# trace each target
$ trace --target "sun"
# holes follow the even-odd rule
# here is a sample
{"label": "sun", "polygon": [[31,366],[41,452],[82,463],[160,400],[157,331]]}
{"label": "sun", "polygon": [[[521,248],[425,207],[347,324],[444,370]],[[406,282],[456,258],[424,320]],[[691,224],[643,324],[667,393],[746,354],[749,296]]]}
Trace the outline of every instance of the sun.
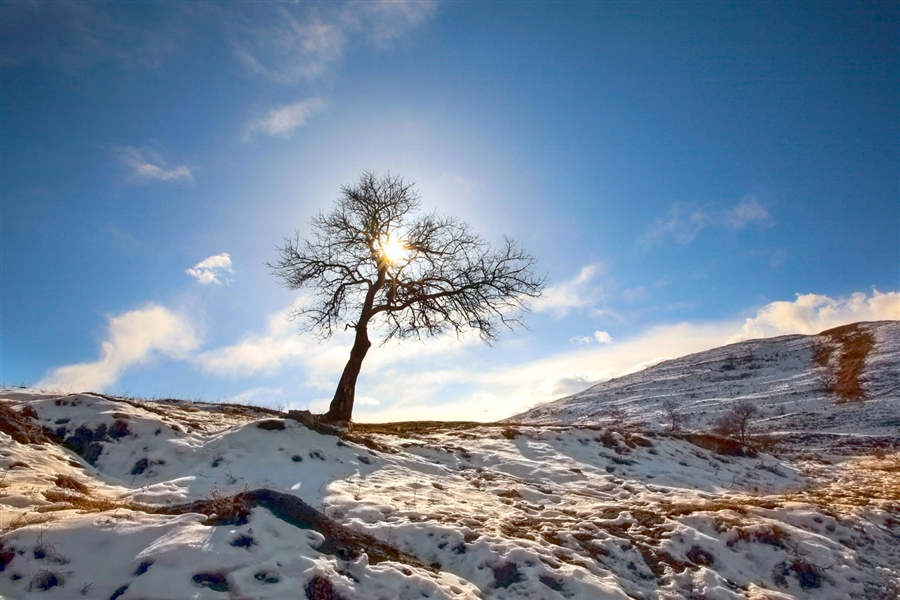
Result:
{"label": "sun", "polygon": [[388,263],[394,264],[406,258],[408,250],[405,244],[402,240],[388,236],[386,240],[381,245],[381,249],[384,257]]}

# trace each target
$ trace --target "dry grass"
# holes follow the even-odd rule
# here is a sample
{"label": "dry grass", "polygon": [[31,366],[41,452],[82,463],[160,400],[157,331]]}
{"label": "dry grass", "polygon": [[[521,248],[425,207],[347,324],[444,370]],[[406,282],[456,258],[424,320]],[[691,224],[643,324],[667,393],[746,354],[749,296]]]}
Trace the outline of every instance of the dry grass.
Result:
{"label": "dry grass", "polygon": [[90,512],[101,512],[123,508],[135,510],[143,510],[143,508],[130,501],[107,498],[95,495],[89,495],[65,489],[50,489],[41,493],[49,501],[55,504],[37,509],[41,513],[75,509]]}
{"label": "dry grass", "polygon": [[[828,392],[837,395],[839,402],[860,401],[866,397],[861,384],[861,376],[863,372],[866,358],[875,345],[873,336],[869,333],[859,330],[858,324],[851,324],[822,332],[820,335],[828,339],[830,343],[820,344],[816,351],[815,362],[829,371],[826,387]],[[835,351],[839,352],[835,357]]]}
{"label": "dry grass", "polygon": [[3,533],[5,533],[33,525],[37,525],[57,520],[58,517],[54,515],[44,514],[36,512],[28,512],[24,513],[21,513],[2,529]]}
{"label": "dry grass", "polygon": [[20,413],[13,409],[11,402],[0,401],[0,431],[9,435],[17,442],[23,444],[41,444],[49,441],[42,428],[34,424],[32,417],[33,410],[28,407]]}

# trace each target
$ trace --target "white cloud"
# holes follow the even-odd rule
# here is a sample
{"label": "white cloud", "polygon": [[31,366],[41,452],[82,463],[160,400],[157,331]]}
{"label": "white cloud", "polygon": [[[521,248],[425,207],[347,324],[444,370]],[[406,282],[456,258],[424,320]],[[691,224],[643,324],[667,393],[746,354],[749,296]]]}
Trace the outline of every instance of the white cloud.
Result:
{"label": "white cloud", "polygon": [[609,333],[604,331],[595,331],[593,335],[595,340],[599,343],[604,344],[608,344],[612,343],[612,339]]}
{"label": "white cloud", "polygon": [[227,283],[231,281],[222,276],[223,272],[233,273],[231,257],[228,253],[222,253],[217,255],[211,256],[198,263],[191,268],[186,269],[185,272],[196,279],[198,283],[206,285],[211,284],[221,285],[223,281]]}
{"label": "white cloud", "polygon": [[293,104],[270,110],[264,117],[249,124],[247,140],[255,133],[261,133],[270,137],[280,137],[286,139],[291,137],[295,129],[304,125],[309,117],[323,109],[327,105],[324,99],[314,97]]}
{"label": "white cloud", "polygon": [[207,371],[218,375],[247,376],[259,373],[273,373],[286,364],[293,363],[310,357],[312,353],[308,348],[309,344],[316,345],[314,340],[300,338],[295,329],[285,318],[284,312],[268,316],[265,333],[251,333],[235,344],[205,351],[194,357],[194,362]]}
{"label": "white cloud", "polygon": [[595,341],[601,344],[608,344],[612,343],[612,338],[608,332],[598,330],[594,332],[593,336],[575,336],[570,338],[569,342],[574,345],[580,346],[585,345],[589,345]]}
{"label": "white cloud", "polygon": [[747,339],[789,334],[813,334],[838,326],[859,321],[900,320],[900,292],[881,293],[874,289],[871,297],[862,292],[853,293],[849,298],[833,299],[825,295],[809,294],[798,294],[794,302],[780,301],[771,303],[760,309],[756,316],[746,319],[740,333],[732,337],[730,341],[739,341]]}
{"label": "white cloud", "polygon": [[37,385],[43,388],[84,391],[94,391],[101,390],[115,383],[127,368],[149,361],[156,353],[183,360],[200,344],[192,324],[185,316],[173,312],[163,307],[152,305],[114,317],[109,320],[107,340],[102,342],[100,359],[94,362],[64,366],[54,370]]}
{"label": "white cloud", "polygon": [[287,310],[268,315],[263,332],[249,332],[235,344],[207,350],[194,356],[192,361],[203,370],[215,374],[241,378],[259,374],[272,375],[279,373],[286,367],[301,368],[306,374],[305,384],[318,389],[328,389],[336,385],[335,375],[340,373],[348,359],[352,340],[350,333],[344,332],[335,335],[329,343],[320,343],[313,334],[300,334],[296,324],[286,318]]}
{"label": "white cloud", "polygon": [[160,154],[149,148],[127,147],[121,147],[113,149],[120,162],[131,170],[131,179],[143,184],[151,181],[174,182],[193,182],[193,172],[188,166],[182,165],[170,168]]}
{"label": "white cloud", "polygon": [[[282,84],[292,85],[302,80],[320,79],[333,73],[351,43],[361,41],[383,46],[429,20],[438,5],[434,1],[404,2],[382,0],[377,2],[318,4],[299,3],[291,5],[279,5],[276,11],[268,13],[254,9],[254,25],[235,32],[234,41],[235,52],[250,70],[272,81]],[[268,23],[260,25],[260,19],[271,17]]]}
{"label": "white cloud", "polygon": [[602,265],[593,264],[583,267],[575,278],[556,285],[546,287],[541,298],[531,301],[530,306],[536,312],[550,312],[558,316],[563,316],[574,308],[581,308],[593,306],[603,295],[603,289],[593,281],[602,270]]}
{"label": "white cloud", "polygon": [[749,224],[756,222],[763,225],[770,224],[770,216],[766,208],[759,204],[755,196],[748,196],[740,201],[736,206],[726,212],[724,222],[727,227],[734,229],[739,229],[743,228]]}

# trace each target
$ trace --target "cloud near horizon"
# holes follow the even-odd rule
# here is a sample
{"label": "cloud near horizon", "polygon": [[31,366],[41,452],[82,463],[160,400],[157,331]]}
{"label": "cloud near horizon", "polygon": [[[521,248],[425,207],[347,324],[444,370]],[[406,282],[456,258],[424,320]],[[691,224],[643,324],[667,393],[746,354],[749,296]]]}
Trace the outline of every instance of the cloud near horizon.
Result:
{"label": "cloud near horizon", "polygon": [[[773,302],[759,309],[756,315],[743,323],[738,319],[706,323],[679,323],[652,326],[630,339],[620,340],[614,345],[589,345],[520,364],[499,365],[476,372],[452,366],[423,373],[411,369],[405,376],[417,378],[416,390],[395,390],[389,383],[376,382],[370,393],[377,397],[394,399],[373,410],[358,410],[360,420],[373,421],[419,419],[498,419],[522,412],[537,405],[576,393],[603,381],[640,371],[663,361],[710,349],[752,337],[766,337],[791,333],[812,334],[833,327],[862,320],[900,320],[900,292],[882,293],[875,291],[871,297],[863,293],[854,294],[849,298],[834,299],[823,295],[799,295],[794,302]],[[450,386],[459,389],[475,389],[451,403],[432,403],[433,395]]]}
{"label": "cloud near horizon", "polygon": [[127,369],[135,365],[145,363],[158,354],[177,359],[186,359],[201,343],[191,322],[184,316],[157,305],[149,304],[144,308],[109,318],[107,339],[102,342],[99,360],[88,363],[81,363],[57,368],[36,385],[41,388],[75,391],[101,391],[114,384]]}
{"label": "cloud near horizon", "polygon": [[900,320],[900,292],[881,293],[874,289],[871,297],[862,292],[853,293],[849,298],[833,299],[827,296],[815,294],[798,294],[795,301],[775,301],[761,308],[755,317],[748,318],[738,334],[729,339],[729,343],[756,338],[790,334],[813,334],[845,324],[862,321]]}
{"label": "cloud near horizon", "polygon": [[224,282],[228,284],[231,280],[224,278],[223,273],[233,273],[231,257],[228,253],[222,253],[217,255],[211,256],[198,263],[191,268],[185,269],[185,273],[195,278],[199,284],[206,285],[213,284],[220,285]]}
{"label": "cloud near horizon", "polygon": [[[595,343],[524,362],[503,364],[501,355],[473,369],[480,343],[475,335],[459,340],[449,335],[424,342],[391,343],[386,349],[374,348],[364,364],[361,390],[369,400],[359,402],[355,416],[360,422],[411,419],[494,420],[516,414],[537,405],[578,392],[603,381],[635,372],[662,361],[747,339],[795,333],[810,334],[859,320],[900,320],[900,292],[881,293],[874,290],[871,296],[861,292],[837,300],[824,295],[799,294],[794,301],[775,301],[760,308],[752,318],[705,323],[657,324],[630,338],[617,340],[615,344]],[[341,332],[328,343],[320,343],[311,336],[300,336],[295,324],[285,319],[283,310],[268,316],[263,332],[250,332],[235,344],[197,352],[200,341],[188,317],[152,304],[110,319],[107,339],[102,344],[100,360],[60,367],[39,383],[39,387],[82,391],[109,388],[128,369],[144,363],[159,355],[189,362],[210,374],[240,379],[258,375],[281,377],[288,367],[299,376],[301,386],[322,392],[321,397],[311,398],[306,404],[319,407],[329,398],[353,342],[350,333]],[[280,396],[285,385],[279,381],[278,387],[257,388],[240,397]],[[594,340],[605,341],[604,332],[598,330]],[[284,401],[294,404],[296,395]]]}

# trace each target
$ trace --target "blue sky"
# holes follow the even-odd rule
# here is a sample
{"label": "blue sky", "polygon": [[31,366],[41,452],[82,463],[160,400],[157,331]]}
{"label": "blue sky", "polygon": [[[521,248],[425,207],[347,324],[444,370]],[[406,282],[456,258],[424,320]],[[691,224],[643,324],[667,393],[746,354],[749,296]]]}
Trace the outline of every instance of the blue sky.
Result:
{"label": "blue sky", "polygon": [[0,23],[0,187],[2,240],[0,383],[71,390],[238,401],[322,410],[330,398],[351,343],[344,335],[321,343],[283,318],[299,295],[281,288],[264,263],[276,258],[275,244],[306,224],[364,170],[399,173],[416,182],[425,207],[460,217],[492,241],[510,235],[536,256],[550,286],[526,320],[530,328],[506,335],[493,347],[456,337],[372,349],[362,369],[355,417],[361,421],[415,418],[497,419],[651,363],[745,338],[817,331],[849,321],[900,318],[900,20],[897,2],[657,2],[51,3],[3,1]]}

